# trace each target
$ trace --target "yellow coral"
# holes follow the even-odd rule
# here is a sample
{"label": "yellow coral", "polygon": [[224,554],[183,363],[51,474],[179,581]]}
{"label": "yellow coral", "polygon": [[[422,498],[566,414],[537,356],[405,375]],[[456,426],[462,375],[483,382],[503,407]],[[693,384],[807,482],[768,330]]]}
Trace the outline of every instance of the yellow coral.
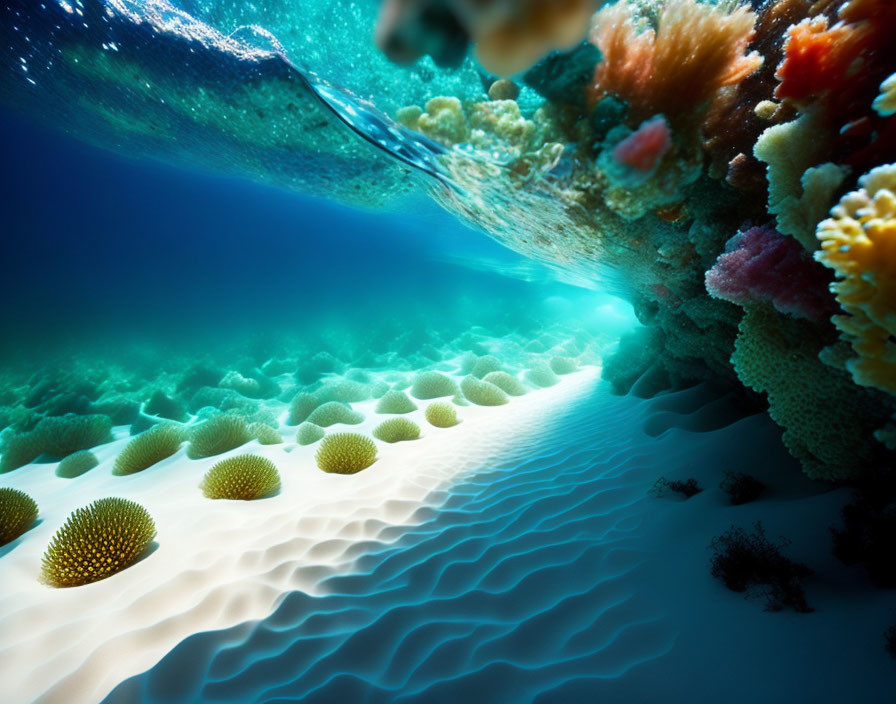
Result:
{"label": "yellow coral", "polygon": [[445,96],[431,98],[426,104],[426,111],[417,118],[416,129],[437,142],[449,146],[467,141],[468,135],[467,121],[460,101],[455,97]]}
{"label": "yellow coral", "polygon": [[858,190],[843,197],[838,205],[832,209],[830,218],[820,223],[816,235],[823,249],[815,255],[819,261],[836,271],[839,281],[831,286],[841,306],[848,315],[835,316],[833,321],[844,337],[851,345],[858,357],[848,361],[847,366],[857,384],[879,388],[896,396],[896,344],[892,341],[896,335],[896,164],[876,168],[860,179]]}
{"label": "yellow coral", "polygon": [[880,94],[875,100],[873,104],[874,109],[882,116],[887,117],[896,114],[896,72],[881,84],[880,89]]}

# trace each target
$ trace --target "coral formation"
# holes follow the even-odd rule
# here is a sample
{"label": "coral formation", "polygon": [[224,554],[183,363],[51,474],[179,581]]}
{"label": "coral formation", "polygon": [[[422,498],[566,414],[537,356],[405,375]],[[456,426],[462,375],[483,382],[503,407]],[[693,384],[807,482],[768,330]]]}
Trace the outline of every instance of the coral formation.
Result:
{"label": "coral formation", "polygon": [[19,468],[45,454],[53,457],[62,458],[74,452],[94,447],[112,440],[111,430],[113,422],[105,415],[81,415],[67,414],[63,416],[52,416],[41,419],[31,431],[11,434],[3,438],[0,462],[0,473]]}
{"label": "coral formation", "polygon": [[0,546],[8,544],[26,532],[37,518],[38,512],[38,507],[35,501],[24,492],[3,486],[0,490]]}
{"label": "coral formation", "polygon": [[326,433],[321,427],[309,422],[304,422],[298,426],[296,434],[296,440],[298,444],[303,446],[312,444],[322,439]]}
{"label": "coral formation", "polygon": [[249,431],[261,445],[272,445],[282,443],[282,437],[277,429],[261,422],[257,422],[249,424]]}
{"label": "coral formation", "polygon": [[322,441],[316,455],[316,460],[319,468],[328,473],[345,474],[354,474],[372,465],[376,460],[376,447],[372,440],[364,435],[353,433],[336,433],[331,435],[327,435]]}
{"label": "coral formation", "polygon": [[203,478],[200,487],[206,497],[212,499],[251,500],[267,497],[279,491],[281,483],[279,473],[275,465],[271,460],[257,455],[245,454],[224,459],[213,465]]}
{"label": "coral formation", "polygon": [[465,398],[476,405],[487,406],[494,406],[507,404],[509,400],[507,394],[500,388],[494,384],[477,379],[473,376],[467,376],[461,381],[460,388]]}
{"label": "coral formation", "polygon": [[418,439],[420,435],[420,427],[412,421],[406,418],[392,418],[381,423],[373,429],[372,434],[376,439],[389,443],[393,443]]}
{"label": "coral formation", "polygon": [[457,394],[458,390],[457,384],[450,378],[438,372],[432,371],[420,373],[414,380],[410,392],[413,397],[422,400],[426,400],[448,396],[453,396]]}
{"label": "coral formation", "polygon": [[299,392],[290,403],[287,423],[290,425],[297,425],[305,421],[312,412],[322,404],[321,400],[315,395],[303,392]]}
{"label": "coral formation", "polygon": [[539,361],[524,373],[524,380],[528,383],[538,388],[546,388],[555,385],[559,383],[559,379],[549,364],[542,361]]}
{"label": "coral formation", "polygon": [[579,368],[575,360],[569,357],[559,356],[555,356],[550,359],[549,364],[550,368],[555,374],[562,375],[570,374],[574,372]]}
{"label": "coral formation", "polygon": [[192,460],[221,454],[249,442],[253,437],[248,424],[242,416],[230,414],[219,414],[211,417],[191,430],[187,454]]}
{"label": "coral formation", "polygon": [[450,404],[443,402],[433,402],[427,406],[425,413],[425,417],[428,422],[435,427],[442,428],[452,427],[458,424],[458,420],[456,411]]}
{"label": "coral formation", "polygon": [[129,475],[143,470],[176,453],[186,438],[186,434],[181,426],[167,423],[157,425],[130,440],[117,457],[113,466],[112,473],[116,475]]}
{"label": "coral formation", "polygon": [[494,371],[485,375],[482,380],[496,386],[509,396],[521,396],[527,393],[529,389],[520,380],[508,373],[503,371]]}
{"label": "coral formation", "polygon": [[375,408],[376,413],[383,414],[400,414],[409,413],[417,409],[417,405],[402,391],[395,390],[391,390],[380,398]]}
{"label": "coral formation", "polygon": [[338,423],[355,425],[363,422],[364,418],[362,414],[355,411],[348,404],[332,401],[323,404],[318,407],[307,417],[306,421],[322,427],[328,427]]}
{"label": "coral formation", "polygon": [[60,462],[55,471],[56,476],[64,478],[75,478],[96,467],[99,463],[99,461],[92,451],[85,450],[74,453],[65,458]]}
{"label": "coral formation", "polygon": [[155,524],[149,513],[140,504],[121,498],[103,498],[73,512],[62,527],[56,532],[42,558],[41,581],[53,587],[68,587],[84,585],[104,579],[132,565],[148,548],[156,534]]}

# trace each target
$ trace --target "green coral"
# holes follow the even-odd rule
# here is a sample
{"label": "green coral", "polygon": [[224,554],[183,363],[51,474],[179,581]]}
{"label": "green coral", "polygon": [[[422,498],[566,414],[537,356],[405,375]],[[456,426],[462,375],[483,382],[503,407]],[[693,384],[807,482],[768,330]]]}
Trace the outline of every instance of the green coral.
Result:
{"label": "green coral", "polygon": [[428,422],[435,427],[442,428],[452,427],[458,424],[459,422],[455,408],[446,402],[434,402],[427,407],[425,413],[425,417]]}
{"label": "green coral", "polygon": [[361,423],[364,419],[363,415],[352,410],[350,406],[339,402],[332,401],[323,404],[316,409],[308,416],[307,421],[315,424],[321,427],[328,427],[338,423],[354,425]]}
{"label": "green coral", "polygon": [[277,429],[261,422],[256,422],[249,425],[249,431],[258,441],[262,445],[273,445],[282,443],[283,439]]}
{"label": "green coral", "polygon": [[374,428],[372,433],[375,438],[388,443],[394,443],[404,441],[417,440],[420,436],[420,427],[412,421],[406,418],[392,418],[381,423]]}
{"label": "green coral", "polygon": [[521,396],[528,393],[528,388],[518,379],[509,373],[502,371],[491,372],[484,377],[483,381],[493,384],[510,396]]}
{"label": "green coral", "polygon": [[411,395],[415,398],[423,400],[456,395],[458,388],[456,383],[449,377],[435,371],[428,371],[421,373],[415,378],[411,388]]}
{"label": "green coral", "polygon": [[381,397],[376,406],[375,411],[380,414],[401,414],[413,412],[419,407],[402,391],[392,390]]}
{"label": "green coral", "polygon": [[491,383],[479,380],[472,376],[466,376],[461,383],[461,389],[465,397],[474,404],[482,406],[495,406],[507,404],[509,400],[507,394],[499,387]]}
{"label": "green coral", "polygon": [[555,374],[562,375],[569,374],[577,371],[578,366],[575,360],[569,357],[560,356],[556,356],[551,359],[549,364],[551,369]]}
{"label": "green coral", "polygon": [[279,491],[281,485],[279,473],[274,463],[269,459],[256,455],[247,454],[228,458],[217,462],[205,475],[200,485],[204,495],[210,499],[253,500],[269,496]]}
{"label": "green coral", "polygon": [[536,387],[545,388],[555,385],[559,383],[559,379],[555,373],[547,363],[543,362],[536,362],[531,369],[525,372],[524,376],[524,380],[528,383]]}
{"label": "green coral", "polygon": [[103,498],[73,512],[62,527],[55,534],[43,556],[42,562],[41,581],[53,587],[67,587],[83,585],[104,579],[132,565],[150,545],[156,534],[154,521],[146,509],[135,502],[120,498]]}
{"label": "green coral", "polygon": [[38,508],[36,502],[24,492],[14,489],[5,487],[0,489],[0,546],[5,545],[17,538],[28,530],[38,516]]}
{"label": "green coral", "polygon": [[312,444],[320,440],[325,436],[325,432],[321,427],[309,422],[305,422],[299,425],[296,434],[296,440],[298,444],[304,446]]}
{"label": "green coral", "polygon": [[113,475],[128,475],[144,470],[176,453],[185,439],[185,433],[180,426],[168,423],[157,425],[130,440],[115,460],[112,471]]}
{"label": "green coral", "polygon": [[354,474],[372,465],[376,460],[376,446],[370,438],[356,433],[335,433],[324,438],[316,455],[316,460],[319,468],[328,473],[345,474]]}
{"label": "green coral", "polygon": [[364,401],[370,398],[370,389],[366,384],[347,379],[328,382],[315,391],[315,395],[323,402],[328,402],[335,401],[345,403],[351,403]]}
{"label": "green coral", "polygon": [[79,416],[68,414],[63,416],[42,418],[31,431],[11,434],[4,438],[0,463],[0,473],[19,468],[33,461],[43,454],[61,458],[78,451],[90,448],[112,441],[112,421],[105,415],[91,415]]}
{"label": "green coral", "polygon": [[473,376],[479,379],[483,379],[488,373],[503,371],[502,365],[499,359],[491,355],[484,355],[476,360],[470,372]]}
{"label": "green coral", "polygon": [[185,422],[188,417],[186,409],[181,402],[168,396],[162,390],[155,390],[143,409],[144,413],[179,422]]}
{"label": "green coral", "polygon": [[211,417],[196,427],[191,433],[188,451],[188,456],[193,459],[208,457],[224,453],[242,445],[252,440],[253,436],[248,424],[243,416],[228,414],[224,414]]}
{"label": "green coral", "polygon": [[320,406],[322,402],[316,395],[304,392],[300,392],[294,397],[290,403],[288,419],[287,423],[290,425],[297,425],[305,421],[311,414],[316,409]]}
{"label": "green coral", "polygon": [[63,478],[75,478],[96,467],[100,462],[93,452],[87,450],[83,450],[72,454],[62,460],[57,467],[55,471],[56,476]]}

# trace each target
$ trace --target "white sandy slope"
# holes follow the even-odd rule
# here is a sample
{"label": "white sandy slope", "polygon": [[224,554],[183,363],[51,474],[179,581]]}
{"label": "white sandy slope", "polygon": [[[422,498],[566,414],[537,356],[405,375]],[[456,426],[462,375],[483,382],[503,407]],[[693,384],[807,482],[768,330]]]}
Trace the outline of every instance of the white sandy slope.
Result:
{"label": "white sandy slope", "polygon": [[[201,460],[187,460],[185,450],[145,471],[124,478],[111,475],[112,460],[127,441],[125,428],[118,429],[118,440],[95,450],[102,464],[76,480],[55,477],[55,464],[32,465],[0,477],[0,484],[27,491],[40,504],[39,524],[0,551],[0,699],[5,702],[100,702],[119,682],[152,666],[177,643],[195,632],[224,628],[270,615],[283,594],[295,589],[319,595],[324,576],[349,570],[369,541],[391,541],[398,533],[393,526],[417,523],[443,500],[450,483],[499,459],[503,450],[543,429],[558,412],[594,389],[600,370],[591,367],[561,378],[560,384],[516,398],[503,407],[459,407],[460,425],[447,429],[432,428],[422,417],[428,401],[418,402],[419,410],[407,415],[424,429],[420,440],[389,445],[379,442],[379,461],[363,472],[349,476],[325,474],[313,462],[317,445],[301,447],[294,442],[294,428],[282,426],[287,443],[271,446],[248,445],[220,456]],[[78,588],[54,589],[37,582],[43,550],[71,511],[107,495],[137,500],[151,512],[158,528],[155,550],[137,564],[106,580]],[[249,451],[271,458],[279,468],[283,487],[277,496],[252,502],[208,500],[197,487],[206,470],[221,458]],[[374,402],[353,405],[367,417],[362,425],[330,427],[366,433],[387,417],[373,413]]]}

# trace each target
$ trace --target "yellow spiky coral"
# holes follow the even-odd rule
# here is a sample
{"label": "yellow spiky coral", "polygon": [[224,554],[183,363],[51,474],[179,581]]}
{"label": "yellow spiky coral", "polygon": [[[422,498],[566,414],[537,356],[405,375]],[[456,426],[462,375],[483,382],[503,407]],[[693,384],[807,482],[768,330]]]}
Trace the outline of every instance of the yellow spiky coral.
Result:
{"label": "yellow spiky coral", "polygon": [[839,280],[831,287],[846,314],[835,316],[833,321],[844,339],[850,343],[857,357],[847,361],[847,367],[856,383],[877,388],[896,396],[896,343],[892,342],[896,334],[896,164],[875,168],[859,180],[860,189],[848,194],[832,209],[830,218],[820,223],[816,234],[822,249],[816,256],[818,260],[835,271]]}

